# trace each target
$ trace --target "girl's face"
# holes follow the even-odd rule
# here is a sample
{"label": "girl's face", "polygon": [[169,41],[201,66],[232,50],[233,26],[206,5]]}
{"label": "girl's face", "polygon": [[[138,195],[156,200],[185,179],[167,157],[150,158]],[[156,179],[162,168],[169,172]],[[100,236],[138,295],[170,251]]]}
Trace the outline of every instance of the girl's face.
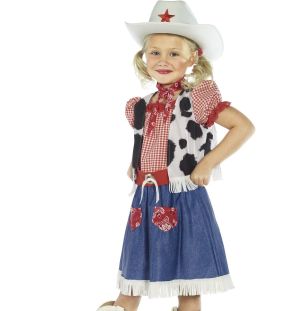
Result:
{"label": "girl's face", "polygon": [[145,53],[146,59],[146,64],[147,70],[150,76],[158,82],[162,84],[168,85],[173,83],[181,79],[185,74],[187,68],[193,65],[194,61],[194,56],[190,49],[189,45],[181,37],[169,35],[161,34],[156,34],[151,36],[148,40]]}

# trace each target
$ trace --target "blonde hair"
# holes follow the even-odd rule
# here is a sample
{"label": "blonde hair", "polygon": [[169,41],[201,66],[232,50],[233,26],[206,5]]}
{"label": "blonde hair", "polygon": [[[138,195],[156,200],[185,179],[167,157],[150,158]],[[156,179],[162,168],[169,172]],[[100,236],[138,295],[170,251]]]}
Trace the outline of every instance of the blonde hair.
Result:
{"label": "blonde hair", "polygon": [[[211,77],[213,80],[212,66],[208,60],[203,56],[198,57],[198,53],[195,53],[195,63],[192,69],[192,74],[186,74],[183,81],[183,89],[191,89],[197,85],[202,81],[207,79]],[[149,39],[153,34],[145,36],[143,45],[142,49],[135,54],[133,62],[135,70],[143,85],[153,80],[147,71],[146,65],[143,59],[143,56],[147,48],[148,43]],[[182,36],[171,34],[163,34],[166,35],[177,36],[183,39],[188,45],[190,49],[191,53],[194,53],[200,46],[192,40]]]}

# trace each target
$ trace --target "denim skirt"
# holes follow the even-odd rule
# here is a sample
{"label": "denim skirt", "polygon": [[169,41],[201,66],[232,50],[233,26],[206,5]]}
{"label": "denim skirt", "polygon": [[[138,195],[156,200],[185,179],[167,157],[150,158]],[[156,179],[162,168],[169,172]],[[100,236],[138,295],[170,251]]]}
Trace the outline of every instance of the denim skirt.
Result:
{"label": "denim skirt", "polygon": [[[177,193],[169,192],[169,185],[161,185],[157,187],[152,185],[144,187],[137,185],[129,212],[122,248],[117,277],[117,287],[122,294],[131,296],[166,297],[182,295],[199,295],[205,293],[213,293],[222,292],[234,287],[230,276],[222,238],[207,191],[205,186],[199,186],[193,190]],[[159,194],[159,199],[157,203],[157,190]],[[143,192],[142,201],[140,199]]]}

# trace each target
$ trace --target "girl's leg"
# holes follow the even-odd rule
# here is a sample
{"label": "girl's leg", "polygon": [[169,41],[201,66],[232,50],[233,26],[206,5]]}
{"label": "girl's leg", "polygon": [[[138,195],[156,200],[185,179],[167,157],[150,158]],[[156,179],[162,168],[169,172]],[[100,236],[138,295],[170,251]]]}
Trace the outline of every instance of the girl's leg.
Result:
{"label": "girl's leg", "polygon": [[120,293],[117,299],[114,304],[115,305],[123,307],[126,311],[137,311],[141,298],[141,296],[130,296],[124,295]]}
{"label": "girl's leg", "polygon": [[200,295],[197,295],[193,296],[178,296],[179,305],[178,310],[179,311],[201,311],[201,302]]}

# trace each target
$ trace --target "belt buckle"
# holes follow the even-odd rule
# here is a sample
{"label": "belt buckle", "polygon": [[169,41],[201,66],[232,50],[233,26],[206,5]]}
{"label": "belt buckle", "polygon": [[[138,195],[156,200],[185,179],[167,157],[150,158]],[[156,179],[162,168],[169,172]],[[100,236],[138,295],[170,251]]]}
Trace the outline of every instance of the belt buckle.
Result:
{"label": "belt buckle", "polygon": [[[146,174],[145,176],[145,180],[149,177],[154,178],[152,174]],[[147,183],[151,184],[155,184],[154,183],[153,181],[147,181]]]}

